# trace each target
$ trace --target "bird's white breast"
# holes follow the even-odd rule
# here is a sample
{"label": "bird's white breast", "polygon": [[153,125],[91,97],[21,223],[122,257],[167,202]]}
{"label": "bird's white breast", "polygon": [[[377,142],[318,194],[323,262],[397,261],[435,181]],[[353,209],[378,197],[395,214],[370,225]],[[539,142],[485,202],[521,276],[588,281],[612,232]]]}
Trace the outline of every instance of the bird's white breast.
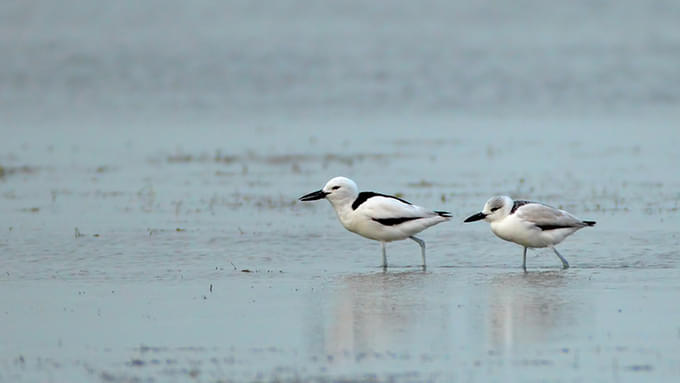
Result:
{"label": "bird's white breast", "polygon": [[527,247],[544,247],[547,245],[541,237],[541,230],[531,223],[521,220],[515,215],[510,215],[501,220],[492,222],[490,224],[492,232],[499,237],[505,240],[517,243]]}
{"label": "bird's white breast", "polygon": [[580,228],[572,227],[548,230],[542,230],[533,223],[524,220],[513,214],[503,219],[490,224],[492,231],[499,237],[505,240],[517,243],[524,246],[532,248],[540,248],[558,244],[568,236]]}

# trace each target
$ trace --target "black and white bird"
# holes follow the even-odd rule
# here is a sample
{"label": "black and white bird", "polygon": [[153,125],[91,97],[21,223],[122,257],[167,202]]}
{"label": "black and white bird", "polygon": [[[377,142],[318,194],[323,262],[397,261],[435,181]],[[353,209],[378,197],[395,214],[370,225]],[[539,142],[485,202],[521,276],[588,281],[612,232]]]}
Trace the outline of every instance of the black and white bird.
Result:
{"label": "black and white bird", "polygon": [[326,183],[323,189],[307,194],[299,198],[300,201],[312,201],[326,198],[334,208],[341,223],[348,230],[367,238],[381,242],[382,252],[382,267],[387,268],[386,249],[386,243],[388,242],[410,238],[420,245],[423,265],[424,268],[426,264],[425,253],[425,242],[414,235],[427,228],[450,219],[450,213],[443,211],[432,211],[412,204],[398,197],[372,192],[359,192],[355,182],[345,177],[335,177]]}
{"label": "black and white bird", "polygon": [[481,212],[467,218],[464,222],[474,222],[482,219],[490,223],[491,230],[494,234],[502,239],[519,244],[524,247],[522,268],[526,271],[526,256],[527,248],[539,248],[550,247],[560,259],[564,269],[569,267],[567,260],[560,254],[554,246],[560,243],[568,236],[582,228],[595,225],[596,221],[584,221],[563,210],[559,209],[537,202],[519,200],[513,201],[509,196],[496,196],[489,199]]}

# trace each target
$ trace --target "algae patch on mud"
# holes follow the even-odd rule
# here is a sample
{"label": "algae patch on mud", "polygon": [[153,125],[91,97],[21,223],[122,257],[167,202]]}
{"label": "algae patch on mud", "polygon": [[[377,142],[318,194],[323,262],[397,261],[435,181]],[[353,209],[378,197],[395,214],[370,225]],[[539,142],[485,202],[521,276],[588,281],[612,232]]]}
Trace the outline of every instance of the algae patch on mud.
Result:
{"label": "algae patch on mud", "polygon": [[[165,161],[172,164],[193,163],[215,163],[228,164],[239,163],[246,164],[253,163],[273,165],[293,165],[303,163],[319,163],[325,166],[334,163],[350,166],[367,161],[384,161],[393,158],[402,158],[407,155],[399,152],[393,153],[336,153],[314,154],[300,153],[278,154],[261,154],[250,151],[244,154],[237,154],[225,155],[219,149],[212,155],[207,152],[203,152],[198,154],[186,153],[179,150],[172,154],[165,155]],[[159,162],[159,157],[154,157],[149,160],[155,163]]]}

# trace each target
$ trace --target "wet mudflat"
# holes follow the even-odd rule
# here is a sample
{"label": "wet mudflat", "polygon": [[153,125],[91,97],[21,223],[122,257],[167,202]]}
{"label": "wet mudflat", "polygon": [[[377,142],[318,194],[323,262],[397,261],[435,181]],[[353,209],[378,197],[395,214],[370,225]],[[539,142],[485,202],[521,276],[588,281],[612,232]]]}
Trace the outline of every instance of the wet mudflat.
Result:
{"label": "wet mudflat", "polygon": [[[379,131],[368,137],[368,143],[349,141],[359,154],[343,160],[320,143],[277,155],[212,149],[195,151],[172,149],[150,153],[120,146],[121,159],[80,166],[95,157],[88,149],[44,151],[44,147],[18,149],[15,158],[35,158],[35,172],[3,178],[2,277],[2,381],[184,381],[388,381],[420,381],[583,380],[626,381],[644,378],[674,381],[680,372],[680,310],[676,303],[680,288],[677,178],[656,177],[657,156],[670,164],[677,155],[668,141],[656,143],[577,139],[570,146],[544,139],[501,137],[518,145],[479,151],[475,138],[441,132],[428,139],[405,136],[385,138]],[[350,173],[362,185],[395,194],[429,207],[452,210],[454,220],[426,230],[429,268],[421,271],[418,246],[408,241],[388,245],[390,267],[386,273],[379,268],[379,245],[343,230],[326,201],[304,204],[295,198],[322,185],[329,176]],[[559,247],[573,268],[561,271],[559,261],[548,249],[530,252],[528,274],[520,271],[521,247],[495,239],[486,224],[462,224],[462,218],[477,211],[492,191],[534,197],[599,222],[595,228],[581,230]],[[538,171],[513,166],[524,156],[562,159],[578,166],[617,167],[623,170],[600,178],[600,172]],[[303,133],[303,142],[315,141],[313,132]],[[478,174],[466,166],[475,162]],[[221,160],[229,152],[234,161]]]}
{"label": "wet mudflat", "polygon": [[[19,300],[8,302],[23,308],[11,310],[5,317],[21,316],[24,320],[11,326],[16,335],[6,335],[7,342],[21,344],[17,354],[5,360],[3,370],[5,380],[44,380],[50,377],[113,380],[181,380],[190,376],[203,381],[238,380],[321,380],[328,379],[420,381],[460,379],[473,380],[504,379],[509,374],[522,379],[635,379],[641,376],[672,380],[677,374],[678,325],[656,319],[657,315],[676,317],[678,309],[668,304],[678,291],[667,291],[678,273],[661,272],[640,273],[617,269],[604,279],[600,270],[581,270],[568,275],[545,270],[529,274],[486,268],[479,270],[436,270],[431,272],[397,271],[388,274],[366,272],[336,275],[267,275],[230,273],[215,280],[212,295],[200,282],[168,283],[61,283],[47,282],[6,284],[42,299],[27,305]],[[49,316],[49,326],[37,318]],[[639,326],[654,321],[656,326]]]}
{"label": "wet mudflat", "polygon": [[[0,382],[157,382],[346,381],[350,382],[677,381],[680,373],[680,147],[677,6],[673,1],[649,6],[627,1],[600,7],[587,3],[531,6],[531,13],[494,3],[473,5],[434,1],[428,7],[369,5],[351,2],[322,6],[287,1],[271,7],[243,2],[165,6],[161,16],[152,1],[116,9],[84,7],[75,3],[1,4],[0,49],[13,59],[0,62]],[[419,247],[410,241],[388,244],[389,270],[381,271],[379,245],[343,230],[327,202],[301,203],[296,200],[338,174],[353,178],[361,189],[396,194],[416,204],[452,212],[453,219],[421,233],[428,246],[428,269],[419,269]],[[485,223],[463,224],[494,193],[542,201],[598,223],[573,235],[558,247],[573,267],[565,271],[550,250],[529,251],[527,274],[521,271],[521,247],[496,239]]]}

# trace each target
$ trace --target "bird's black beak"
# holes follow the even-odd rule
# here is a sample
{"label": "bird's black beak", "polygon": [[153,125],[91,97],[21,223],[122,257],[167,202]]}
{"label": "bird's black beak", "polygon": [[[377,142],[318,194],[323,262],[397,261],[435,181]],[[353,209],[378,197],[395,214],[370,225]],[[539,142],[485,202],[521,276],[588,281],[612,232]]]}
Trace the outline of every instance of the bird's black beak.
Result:
{"label": "bird's black beak", "polygon": [[475,214],[465,219],[464,222],[467,223],[476,221],[484,219],[486,216],[487,215],[481,212],[476,214]]}
{"label": "bird's black beak", "polygon": [[325,198],[328,193],[327,193],[322,190],[319,190],[305,195],[299,198],[300,201],[310,201],[317,200]]}

